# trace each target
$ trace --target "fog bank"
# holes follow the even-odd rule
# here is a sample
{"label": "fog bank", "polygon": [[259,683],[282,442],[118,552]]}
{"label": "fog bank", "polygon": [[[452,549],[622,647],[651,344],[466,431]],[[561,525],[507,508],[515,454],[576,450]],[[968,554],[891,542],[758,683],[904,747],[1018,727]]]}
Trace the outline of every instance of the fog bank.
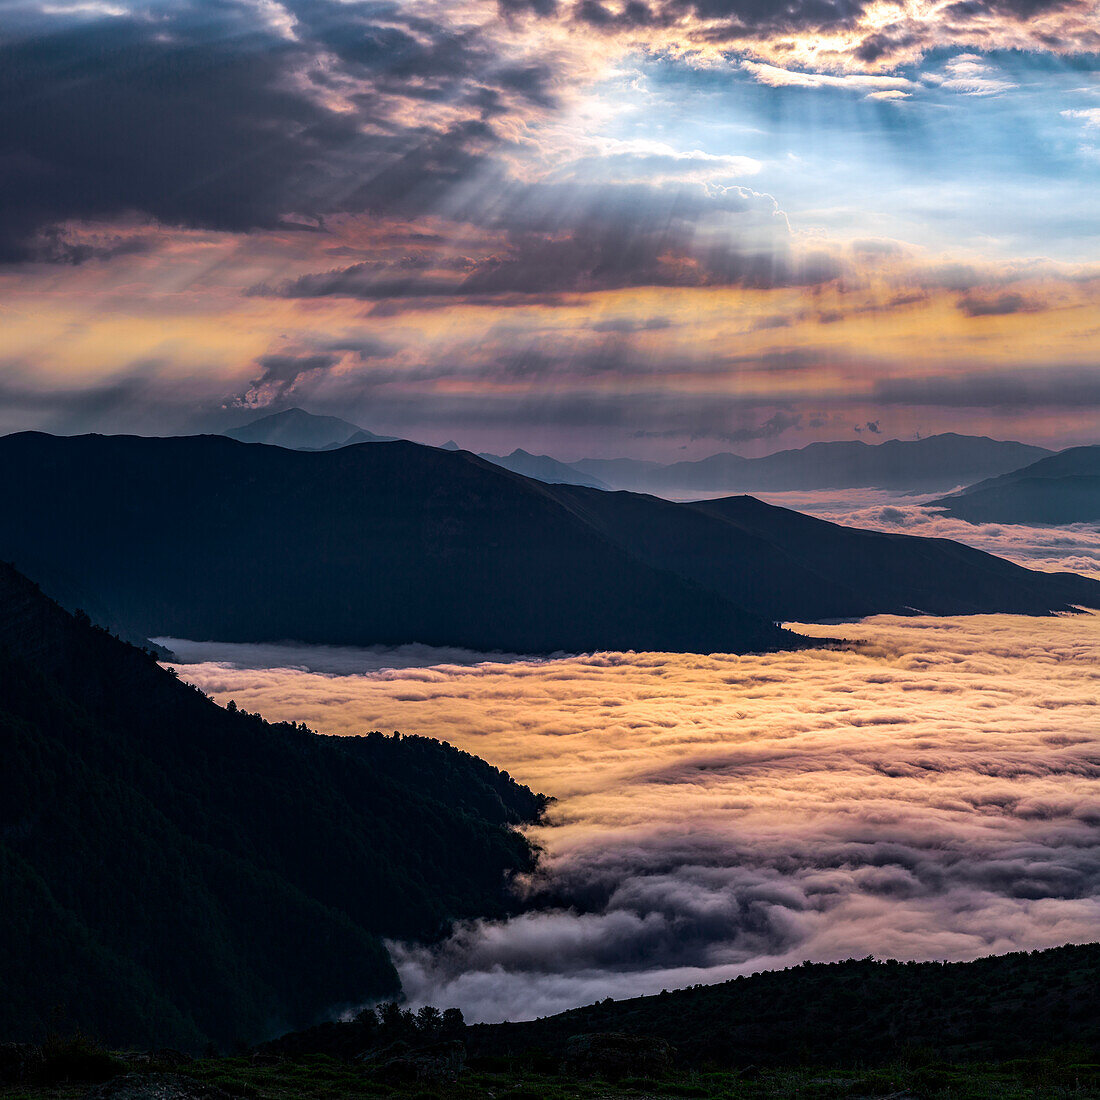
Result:
{"label": "fog bank", "polygon": [[531,1017],[600,998],[644,993],[802,961],[861,956],[964,959],[990,953],[1096,939],[1100,922],[1100,615],[1041,618],[997,616],[945,619],[881,617],[841,627],[798,627],[851,640],[852,648],[755,656],[609,653],[554,659],[457,663],[453,654],[403,669],[373,652],[362,671],[306,648],[219,647],[219,661],[184,666],[182,676],[217,696],[271,717],[301,719],[326,733],[398,729],[436,736],[478,754],[559,800],[533,838],[546,848],[541,872],[521,887],[548,908],[505,923],[473,922],[436,950],[392,945],[411,1002],[460,1005],[471,1020]]}

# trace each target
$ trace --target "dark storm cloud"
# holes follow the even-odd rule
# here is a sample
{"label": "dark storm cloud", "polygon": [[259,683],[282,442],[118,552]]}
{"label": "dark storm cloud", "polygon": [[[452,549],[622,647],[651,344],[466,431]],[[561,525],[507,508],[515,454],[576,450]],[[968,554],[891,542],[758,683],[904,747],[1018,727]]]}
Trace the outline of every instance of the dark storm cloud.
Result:
{"label": "dark storm cloud", "polygon": [[31,236],[37,227],[68,218],[99,218],[140,211],[170,223],[238,229],[275,224],[286,208],[288,165],[301,165],[326,147],[351,141],[352,126],[279,85],[296,50],[254,27],[241,8],[199,9],[185,3],[170,17],[145,20],[130,16],[52,28],[5,42],[0,57],[5,89],[0,102],[0,151],[5,167],[0,235],[6,259],[24,259],[33,251]]}
{"label": "dark storm cloud", "polygon": [[336,364],[340,358],[338,354],[314,354],[310,355],[270,354],[260,358],[257,363],[262,369],[261,375],[256,379],[254,384],[278,383],[288,385],[293,384],[302,374],[319,370],[327,370]]}
{"label": "dark storm cloud", "polygon": [[359,361],[363,362],[374,359],[389,358],[401,349],[397,344],[377,337],[366,335],[367,336],[348,337],[327,341],[320,345],[320,350],[334,352],[344,352],[353,354]]}
{"label": "dark storm cloud", "polygon": [[[843,268],[836,257],[823,251],[793,255],[785,222],[777,216],[773,198],[739,188],[666,192],[637,185],[609,185],[592,190],[583,209],[568,217],[547,212],[561,210],[561,189],[535,185],[491,227],[506,233],[506,245],[490,255],[448,260],[445,267],[425,258],[411,268],[370,261],[291,280],[275,288],[259,286],[253,292],[293,298],[344,297],[366,300],[456,298],[500,300],[517,296],[585,293],[646,286],[672,287],[743,286],[758,288],[816,285],[838,278]],[[729,231],[709,239],[696,229],[706,218],[737,216]]]}
{"label": "dark storm cloud", "polygon": [[1042,307],[1038,303],[1019,293],[1006,293],[990,297],[982,297],[975,295],[967,295],[958,301],[957,308],[970,317],[1001,316],[1035,311]]}
{"label": "dark storm cloud", "polygon": [[[303,0],[287,8],[297,21],[292,34],[262,21],[255,7],[236,0],[187,1],[109,18],[34,15],[35,8],[21,4],[0,49],[0,257],[8,261],[34,258],[74,260],[53,248],[48,227],[72,219],[107,219],[136,212],[168,224],[240,231],[279,225],[289,212],[318,217],[341,210],[418,211],[479,168],[498,139],[473,110],[440,128],[399,119],[400,101],[459,102],[477,88],[492,92],[498,103],[511,98],[550,103],[549,70],[503,68],[474,33],[457,34],[387,3],[354,8],[327,0]],[[336,110],[325,99],[342,95],[346,109]]]}
{"label": "dark storm cloud", "polygon": [[[1096,39],[1087,29],[1091,10],[1080,0],[961,0],[935,12],[934,19],[899,10],[893,23],[883,27],[871,0],[797,0],[779,5],[766,0],[577,0],[567,9],[571,22],[586,31],[610,34],[640,29],[665,30],[677,45],[740,44],[756,41],[776,48],[781,55],[794,47],[785,37],[848,34],[854,40],[848,49],[853,59],[870,67],[920,55],[947,39],[962,43],[976,41],[987,44],[1003,27],[1026,27],[1027,22],[1058,13],[1065,16],[1064,31],[1045,29],[1035,35],[1040,48],[1082,53],[1095,49]],[[502,8],[512,16],[557,17],[564,8],[553,2],[502,1]]]}
{"label": "dark storm cloud", "polygon": [[[145,247],[131,240],[96,245],[69,240],[67,223],[137,217],[170,225],[238,232],[273,228],[304,233],[323,232],[328,217],[348,213],[414,220],[428,212],[475,225],[487,239],[468,256],[447,255],[438,235],[408,239],[409,252],[304,276],[274,290],[287,297],[353,296],[395,313],[401,300],[507,300],[644,286],[787,286],[820,284],[839,274],[838,260],[823,253],[793,256],[787,224],[770,196],[712,182],[667,187],[641,183],[520,183],[505,166],[502,115],[522,117],[554,109],[563,75],[548,60],[504,58],[486,30],[446,27],[416,13],[416,6],[381,3],[353,6],[331,0],[287,0],[269,20],[245,0],[185,0],[179,4],[108,18],[38,14],[25,2],[0,55],[5,80],[0,101],[0,260],[78,262]],[[617,8],[620,18],[643,19],[641,4]]]}

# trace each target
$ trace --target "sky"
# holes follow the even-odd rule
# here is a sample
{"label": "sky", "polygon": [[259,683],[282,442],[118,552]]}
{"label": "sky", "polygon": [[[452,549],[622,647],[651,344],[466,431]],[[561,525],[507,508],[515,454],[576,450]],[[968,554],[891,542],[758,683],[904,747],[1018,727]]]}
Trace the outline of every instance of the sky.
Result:
{"label": "sky", "polygon": [[0,431],[179,433],[222,430],[292,405],[343,417],[376,432],[499,452],[517,446],[562,456],[691,457],[729,448],[750,456],[821,439],[912,438],[948,430],[1061,446],[1096,442],[1100,397],[1100,10],[1093,0],[370,0],[6,0],[0,25]]}
{"label": "sky", "polygon": [[760,655],[603,653],[538,660],[405,647],[400,651],[171,643],[184,659],[180,676],[225,701],[336,734],[398,729],[432,735],[483,757],[556,800],[532,837],[543,849],[538,874],[519,886],[538,906],[507,922],[471,921],[435,947],[391,944],[410,1004],[458,1005],[470,1020],[523,1019],[603,999],[632,996],[784,966],[854,957],[959,959],[1094,940],[1100,915],[1100,746],[1094,705],[1100,676],[1100,615],[1050,617],[875,618],[852,624],[797,627],[805,632],[849,639],[855,647]]}

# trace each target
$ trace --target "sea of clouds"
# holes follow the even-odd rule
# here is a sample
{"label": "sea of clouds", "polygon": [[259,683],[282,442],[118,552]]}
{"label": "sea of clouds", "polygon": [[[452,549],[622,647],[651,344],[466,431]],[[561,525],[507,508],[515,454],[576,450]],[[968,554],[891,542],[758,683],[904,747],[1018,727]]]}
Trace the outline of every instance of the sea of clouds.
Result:
{"label": "sea of clouds", "polygon": [[1100,526],[1085,523],[1056,526],[1038,526],[994,523],[976,524],[945,515],[942,509],[928,504],[931,497],[866,489],[768,493],[754,494],[771,503],[805,512],[848,526],[928,537],[948,538],[1013,561],[1028,568],[1046,571],[1069,571],[1100,580]]}
{"label": "sea of clouds", "polygon": [[476,753],[557,800],[532,837],[544,850],[539,874],[518,886],[541,907],[509,921],[466,923],[439,946],[391,945],[410,1002],[461,1006],[469,1019],[528,1018],[602,998],[635,995],[801,962],[858,956],[964,959],[997,952],[1095,940],[1100,930],[1100,614],[1054,617],[876,618],[852,625],[795,628],[849,640],[844,648],[750,656],[616,653],[527,660],[406,646],[402,651],[168,644],[191,661],[180,673],[224,701],[340,734],[378,729],[429,734]]}

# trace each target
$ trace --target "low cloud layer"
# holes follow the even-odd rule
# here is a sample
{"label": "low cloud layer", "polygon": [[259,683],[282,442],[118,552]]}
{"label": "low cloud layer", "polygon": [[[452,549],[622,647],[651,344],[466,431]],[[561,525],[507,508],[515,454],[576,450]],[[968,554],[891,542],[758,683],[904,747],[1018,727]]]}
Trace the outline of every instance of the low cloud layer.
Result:
{"label": "low cloud layer", "polygon": [[1032,526],[1020,524],[972,523],[946,515],[940,509],[925,503],[929,498],[887,493],[877,490],[858,489],[849,491],[765,493],[756,494],[772,503],[813,514],[847,526],[954,540],[1008,559],[1026,567],[1050,572],[1067,571],[1100,579],[1100,526],[1084,523],[1055,526]]}
{"label": "low cloud layer", "polygon": [[802,628],[856,642],[851,648],[809,653],[744,656],[609,653],[547,660],[476,660],[476,655],[440,654],[436,664],[402,668],[403,655],[371,653],[363,663],[292,647],[193,647],[184,655],[216,659],[184,667],[181,674],[226,701],[338,733],[397,728],[435,736],[481,755],[556,799],[549,822],[532,833],[545,850],[541,872],[522,887],[545,908],[506,923],[468,923],[437,949],[392,945],[411,1002],[460,1005],[471,1020],[532,1017],[601,998],[645,993],[798,962],[868,955],[956,959],[1095,938],[1100,916],[1100,741],[1094,706],[1100,686],[1100,615],[1057,618],[875,619],[843,626]]}

